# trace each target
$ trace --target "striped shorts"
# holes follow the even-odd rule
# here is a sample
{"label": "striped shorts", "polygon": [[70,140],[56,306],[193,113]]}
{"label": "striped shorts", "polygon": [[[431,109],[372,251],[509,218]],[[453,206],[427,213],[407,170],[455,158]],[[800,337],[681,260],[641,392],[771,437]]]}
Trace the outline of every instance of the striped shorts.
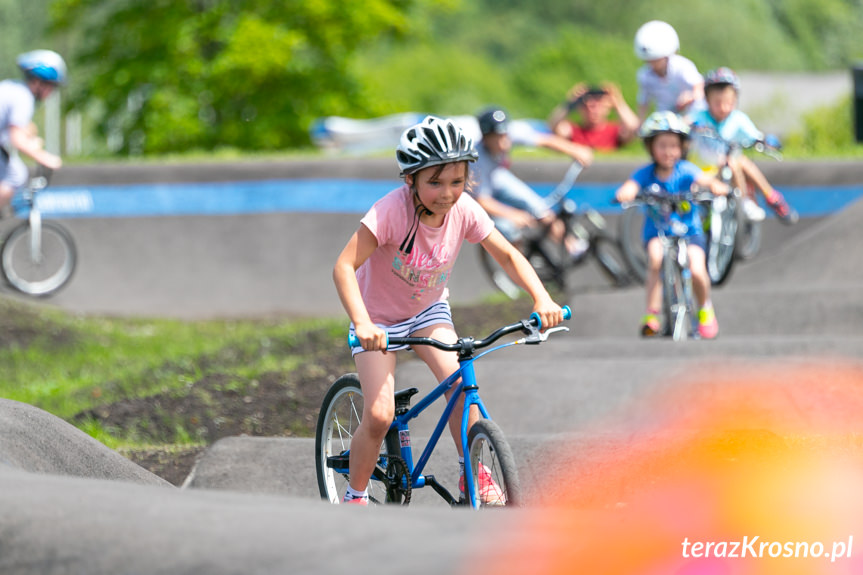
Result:
{"label": "striped shorts", "polygon": [[[448,301],[444,300],[435,303],[415,316],[406,320],[390,326],[382,324],[376,324],[387,332],[390,337],[408,337],[420,330],[433,325],[445,324],[453,327],[453,323],[451,313],[451,309]],[[358,353],[365,351],[361,346],[351,347],[352,357]],[[406,345],[388,347],[389,351],[396,351],[410,348]],[[355,334],[355,329],[352,322],[349,330],[351,335]]]}

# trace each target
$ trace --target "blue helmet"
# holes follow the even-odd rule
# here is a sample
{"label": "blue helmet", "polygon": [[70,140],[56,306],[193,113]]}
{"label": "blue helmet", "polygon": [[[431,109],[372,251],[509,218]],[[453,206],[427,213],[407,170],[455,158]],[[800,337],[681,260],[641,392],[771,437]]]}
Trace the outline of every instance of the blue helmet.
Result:
{"label": "blue helmet", "polygon": [[27,77],[34,77],[53,84],[64,84],[67,76],[67,69],[66,64],[62,57],[56,52],[49,50],[36,50],[20,54],[17,58],[17,65]]}

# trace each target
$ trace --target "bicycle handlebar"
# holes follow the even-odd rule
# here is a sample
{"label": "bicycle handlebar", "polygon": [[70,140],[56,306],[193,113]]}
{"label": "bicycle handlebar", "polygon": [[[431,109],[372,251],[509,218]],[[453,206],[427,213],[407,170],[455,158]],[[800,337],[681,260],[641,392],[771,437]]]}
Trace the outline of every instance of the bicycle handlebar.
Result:
{"label": "bicycle handlebar", "polygon": [[[528,319],[500,328],[482,340],[475,340],[471,337],[460,338],[456,343],[448,344],[432,338],[424,337],[390,337],[387,333],[387,348],[391,345],[430,345],[444,351],[456,351],[464,353],[489,346],[503,336],[520,331],[530,335],[542,328],[541,319],[535,311]],[[348,335],[348,342],[351,347],[356,347],[362,345],[354,333]],[[571,308],[563,305],[564,320],[569,320],[572,316]]]}

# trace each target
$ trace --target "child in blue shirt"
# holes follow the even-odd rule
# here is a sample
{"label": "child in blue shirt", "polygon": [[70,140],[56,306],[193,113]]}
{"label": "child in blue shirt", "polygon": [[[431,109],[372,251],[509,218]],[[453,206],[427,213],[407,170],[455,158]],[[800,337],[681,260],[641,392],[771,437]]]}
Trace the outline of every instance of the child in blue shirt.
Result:
{"label": "child in blue shirt", "polygon": [[[728,187],[702,171],[694,164],[684,159],[690,130],[685,121],[674,113],[666,111],[652,113],[641,127],[640,134],[653,161],[636,172],[616,190],[616,199],[622,203],[633,201],[640,191],[655,184],[662,192],[670,194],[688,190],[695,184],[709,188],[714,194],[723,195],[728,194]],[[687,226],[688,252],[695,296],[700,309],[698,332],[703,339],[714,339],[718,334],[718,325],[711,300],[711,282],[707,271],[705,250],[706,240],[698,210],[693,208],[687,214],[671,216]],[[662,305],[662,288],[659,277],[663,256],[663,246],[658,236],[659,232],[652,219],[646,218],[644,237],[648,258],[646,283],[647,311],[642,322],[641,334],[647,337],[659,334],[661,327],[658,315]]]}
{"label": "child in blue shirt", "polygon": [[[705,78],[705,93],[707,108],[696,113],[693,119],[692,132],[692,144],[696,162],[703,167],[715,167],[725,160],[725,141],[746,147],[764,139],[764,135],[745,113],[736,108],[740,85],[737,75],[728,67],[721,67],[706,73]],[[728,161],[734,172],[738,187],[746,193],[743,204],[744,213],[751,221],[762,221],[765,216],[764,211],[754,202],[754,192],[750,192],[750,184],[762,193],[768,206],[773,210],[783,223],[792,224],[798,220],[798,214],[786,201],[781,193],[774,189],[754,162],[742,154],[737,154]]]}

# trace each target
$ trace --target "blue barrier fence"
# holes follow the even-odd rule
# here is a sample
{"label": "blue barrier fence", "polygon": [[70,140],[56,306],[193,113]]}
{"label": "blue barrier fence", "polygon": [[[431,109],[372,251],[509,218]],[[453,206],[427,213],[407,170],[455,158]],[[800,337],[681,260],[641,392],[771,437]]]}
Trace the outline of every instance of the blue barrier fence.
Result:
{"label": "blue barrier fence", "polygon": [[[326,179],[309,180],[282,180],[170,184],[147,184],[69,187],[53,187],[39,195],[39,204],[43,212],[54,217],[146,217],[180,215],[222,215],[279,212],[363,213],[379,198],[398,185],[398,181]],[[840,210],[863,195],[863,185],[825,187],[783,187],[781,191],[803,217],[823,216]],[[616,184],[584,184],[574,188],[569,195],[581,206],[588,205],[606,214],[618,212],[620,208],[611,202]],[[549,194],[553,184],[537,183],[532,185],[541,195]]]}

